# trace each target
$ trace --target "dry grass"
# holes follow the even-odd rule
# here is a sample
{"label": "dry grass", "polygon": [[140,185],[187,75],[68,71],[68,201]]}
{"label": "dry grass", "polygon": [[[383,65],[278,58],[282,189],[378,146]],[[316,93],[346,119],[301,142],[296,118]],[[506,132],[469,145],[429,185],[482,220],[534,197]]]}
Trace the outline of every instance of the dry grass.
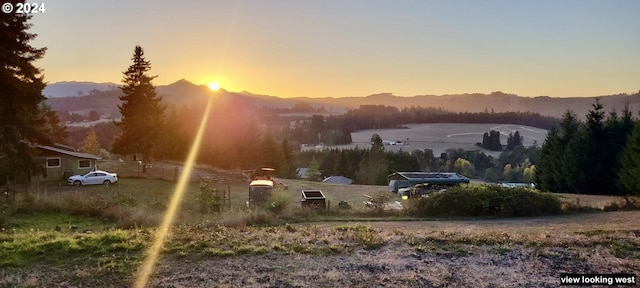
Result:
{"label": "dry grass", "polygon": [[[494,287],[553,287],[558,285],[559,273],[630,273],[640,270],[640,224],[637,220],[640,215],[638,211],[614,212],[566,215],[562,216],[508,219],[407,221],[403,222],[362,222],[356,223],[328,222],[259,227],[253,226],[225,227],[206,221],[198,225],[179,225],[172,229],[160,263],[149,284],[154,287],[308,287],[312,282],[314,287],[371,287],[383,285],[396,287],[467,286]],[[76,269],[59,269],[52,266],[5,269],[0,277],[0,285],[11,286],[26,280],[34,287],[91,286],[130,286],[135,270],[122,271],[121,257],[109,257],[109,255],[93,254],[100,257],[99,265],[86,265]],[[139,243],[140,239],[150,239],[149,230],[142,230],[142,238],[136,233],[125,234],[119,233],[119,237],[133,235],[131,240],[117,238],[120,243]],[[136,261],[140,255],[131,253],[126,261]],[[96,233],[96,239],[112,239],[106,234]],[[121,267],[115,271],[108,267]]]}
{"label": "dry grass", "polygon": [[[363,196],[386,191],[384,186],[339,185],[293,180],[281,180],[289,186],[287,192],[292,198],[291,205],[277,214],[267,211],[250,211],[243,208],[243,198],[234,200],[232,207],[218,214],[190,213],[189,209],[194,207],[191,199],[185,199],[184,211],[172,230],[158,267],[149,284],[153,287],[374,287],[383,285],[397,287],[554,287],[558,285],[559,273],[628,273],[640,271],[640,211],[600,212],[541,217],[500,219],[439,219],[391,222],[379,217],[364,217]],[[0,234],[0,245],[15,246],[19,242],[44,243],[33,247],[51,247],[36,251],[26,246],[21,253],[38,256],[44,262],[4,269],[0,273],[0,286],[61,287],[115,287],[130,286],[135,273],[135,264],[139,262],[154,233],[153,229],[97,231],[89,235],[62,233],[32,233],[26,225],[20,231]],[[167,183],[143,179],[126,179],[121,188],[137,198],[138,205],[125,211],[138,211],[136,218],[153,215],[141,209],[149,205],[145,202],[168,196]],[[333,208],[328,214],[299,209],[300,192],[305,189],[323,190]],[[575,204],[577,197],[584,206],[603,207],[622,198],[601,196],[565,195],[565,201]],[[100,239],[117,239],[120,245],[134,245],[124,253],[108,242],[104,245],[110,249],[100,249]],[[340,221],[292,224],[304,219],[315,219],[319,215]],[[335,210],[339,201],[345,201],[354,206],[353,211],[347,212]],[[57,245],[83,245],[71,255]],[[142,184],[152,184],[157,193],[142,192]],[[5,261],[27,261],[29,257],[10,257],[5,255]],[[78,265],[57,265],[68,260]],[[58,259],[48,259],[43,255],[50,255]],[[246,184],[238,183],[239,189]]]}

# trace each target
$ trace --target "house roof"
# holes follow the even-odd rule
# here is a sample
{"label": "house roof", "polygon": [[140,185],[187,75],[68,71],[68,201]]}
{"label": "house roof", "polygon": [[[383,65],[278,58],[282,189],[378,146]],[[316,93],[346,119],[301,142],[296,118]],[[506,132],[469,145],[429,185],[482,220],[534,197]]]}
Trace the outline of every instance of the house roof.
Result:
{"label": "house roof", "polygon": [[342,176],[331,176],[326,178],[321,182],[325,183],[342,184],[344,184],[349,185],[353,183],[353,180],[349,178]]}
{"label": "house roof", "polygon": [[92,154],[70,151],[54,147],[42,145],[37,145],[36,148],[67,155],[79,158],[100,160],[102,158],[100,157]]}

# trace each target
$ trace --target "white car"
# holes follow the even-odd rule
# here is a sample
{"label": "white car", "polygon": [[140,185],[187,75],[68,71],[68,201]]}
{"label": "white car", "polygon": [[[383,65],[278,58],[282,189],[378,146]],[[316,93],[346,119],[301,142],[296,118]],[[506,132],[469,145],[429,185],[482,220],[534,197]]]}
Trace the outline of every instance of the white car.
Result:
{"label": "white car", "polygon": [[117,174],[103,171],[91,171],[83,175],[73,175],[68,178],[68,184],[76,186],[84,185],[103,184],[109,184],[117,182],[118,178],[117,179]]}

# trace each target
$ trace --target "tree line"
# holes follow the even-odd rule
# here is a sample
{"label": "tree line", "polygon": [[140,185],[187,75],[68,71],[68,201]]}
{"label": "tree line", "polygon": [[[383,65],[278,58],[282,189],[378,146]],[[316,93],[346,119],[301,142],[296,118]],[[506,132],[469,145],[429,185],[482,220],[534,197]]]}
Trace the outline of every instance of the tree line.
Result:
{"label": "tree line", "polygon": [[396,171],[418,171],[455,172],[471,178],[478,178],[490,182],[534,182],[535,165],[538,160],[541,148],[536,145],[527,148],[521,145],[510,147],[501,153],[498,158],[486,154],[479,150],[467,150],[451,148],[438,155],[434,155],[434,151],[430,149],[407,151],[386,151],[379,135],[372,134],[372,145],[370,149],[359,148],[349,149],[330,149],[302,151],[296,154],[293,163],[295,167],[309,167],[313,172],[308,175],[299,175],[310,180],[317,180],[334,175],[344,176],[353,179],[357,184],[383,185],[387,184],[386,176]]}
{"label": "tree line", "polygon": [[556,192],[610,195],[638,195],[640,191],[640,183],[638,179],[640,168],[640,121],[634,117],[627,104],[619,114],[614,110],[606,114],[603,106],[597,98],[591,109],[587,113],[584,122],[579,121],[574,112],[568,110],[561,119],[559,126],[551,129],[542,148],[540,157],[535,176],[536,182],[541,189]]}
{"label": "tree line", "polygon": [[545,129],[549,129],[558,124],[558,119],[550,116],[545,116],[532,112],[493,112],[486,111],[477,113],[471,112],[454,112],[432,107],[412,107],[400,109],[392,106],[376,105],[362,105],[357,109],[348,110],[346,114],[325,116],[321,115],[314,115],[310,119],[296,119],[296,123],[287,136],[291,141],[310,144],[322,143],[332,145],[351,144],[351,133],[359,130],[372,129],[401,128],[403,124],[420,123],[504,123],[525,125]]}

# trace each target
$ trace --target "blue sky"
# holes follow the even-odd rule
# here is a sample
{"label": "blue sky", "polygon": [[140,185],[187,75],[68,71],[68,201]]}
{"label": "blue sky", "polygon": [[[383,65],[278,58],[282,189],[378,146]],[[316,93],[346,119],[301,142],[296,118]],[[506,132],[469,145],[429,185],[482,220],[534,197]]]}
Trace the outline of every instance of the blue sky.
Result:
{"label": "blue sky", "polygon": [[168,84],[183,78],[200,85],[216,80],[224,89],[287,97],[302,96],[319,97],[363,96],[376,93],[388,92],[403,96],[503,91],[525,96],[590,96],[637,92],[640,88],[640,1],[628,0],[594,1],[497,1],[427,1],[330,0],[326,1],[120,1],[69,0],[45,2],[47,12],[33,16],[31,32],[39,34],[33,45],[48,47],[48,53],[37,64],[44,70],[47,82],[69,81],[120,82],[124,71],[130,64],[134,46],[141,45],[153,66],[152,73],[157,74],[156,85]]}

